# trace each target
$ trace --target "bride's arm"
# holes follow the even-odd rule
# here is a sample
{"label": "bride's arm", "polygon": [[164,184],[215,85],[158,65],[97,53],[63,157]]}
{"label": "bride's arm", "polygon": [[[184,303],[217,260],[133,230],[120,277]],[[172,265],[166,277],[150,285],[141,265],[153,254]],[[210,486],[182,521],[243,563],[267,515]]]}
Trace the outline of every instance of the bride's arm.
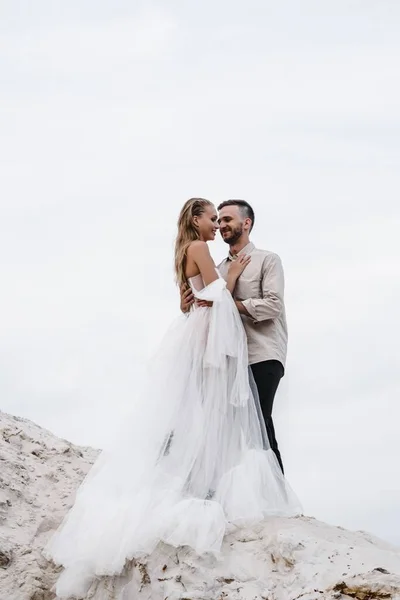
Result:
{"label": "bride's arm", "polygon": [[191,243],[188,249],[187,255],[188,261],[193,261],[199,270],[203,280],[206,286],[218,279],[218,276],[214,262],[210,254],[207,243],[199,240]]}
{"label": "bride's arm", "polygon": [[227,288],[233,296],[233,292],[236,285],[237,280],[251,260],[251,257],[246,255],[239,255],[237,259],[230,264],[228,272],[227,281]]}
{"label": "bride's arm", "polygon": [[[188,247],[188,259],[193,261],[197,265],[205,285],[208,285],[219,278],[216,269],[215,264],[210,254],[207,243],[199,240],[200,241],[195,241]],[[227,280],[227,288],[233,295],[233,293],[237,280],[251,260],[250,256],[242,255],[236,260],[230,264]]]}

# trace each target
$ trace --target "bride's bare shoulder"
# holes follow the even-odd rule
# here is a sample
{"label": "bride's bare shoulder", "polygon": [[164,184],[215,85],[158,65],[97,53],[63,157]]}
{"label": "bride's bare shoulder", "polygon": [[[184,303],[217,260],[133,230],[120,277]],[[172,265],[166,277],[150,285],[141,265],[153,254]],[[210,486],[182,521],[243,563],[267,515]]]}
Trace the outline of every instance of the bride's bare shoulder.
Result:
{"label": "bride's bare shoulder", "polygon": [[188,255],[195,256],[206,254],[209,254],[209,249],[207,243],[203,241],[199,240],[194,240],[188,247]]}

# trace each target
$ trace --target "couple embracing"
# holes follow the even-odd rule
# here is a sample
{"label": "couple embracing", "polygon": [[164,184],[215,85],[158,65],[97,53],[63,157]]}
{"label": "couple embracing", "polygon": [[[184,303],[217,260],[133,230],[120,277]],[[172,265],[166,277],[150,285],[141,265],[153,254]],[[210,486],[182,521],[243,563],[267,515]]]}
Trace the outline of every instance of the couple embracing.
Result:
{"label": "couple embracing", "polygon": [[[59,598],[84,595],[95,577],[121,573],[127,560],[149,555],[161,541],[175,546],[188,545],[199,553],[219,551],[225,534],[230,528],[259,521],[270,515],[292,516],[301,513],[301,506],[286,480],[272,422],[272,409],[275,393],[284,371],[287,337],[284,303],[284,280],[281,262],[276,254],[255,248],[249,238],[254,222],[254,212],[247,202],[239,200],[225,201],[216,209],[209,200],[194,198],[186,202],[180,213],[175,248],[175,268],[177,281],[181,289],[181,310],[185,313],[172,324],[154,358],[146,391],[133,400],[132,416],[111,449],[102,453],[78,491],[74,506],[46,548],[46,555],[65,567],[56,585]],[[206,243],[214,239],[218,228],[229,247],[228,257],[216,268]]]}

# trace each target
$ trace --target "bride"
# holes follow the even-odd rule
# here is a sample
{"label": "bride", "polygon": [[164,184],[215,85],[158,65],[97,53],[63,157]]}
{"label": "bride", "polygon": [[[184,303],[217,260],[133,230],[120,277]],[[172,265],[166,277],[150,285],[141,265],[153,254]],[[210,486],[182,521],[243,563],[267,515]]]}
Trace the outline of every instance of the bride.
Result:
{"label": "bride", "polygon": [[283,476],[275,455],[269,446],[255,386],[248,368],[246,337],[242,323],[231,294],[238,278],[250,261],[250,257],[242,257],[231,265],[227,282],[219,276],[206,243],[212,241],[218,228],[216,209],[210,201],[193,198],[185,203],[179,216],[175,252],[176,281],[181,286],[190,285],[197,300],[188,316],[181,315],[170,327],[152,363],[151,381],[141,397],[134,397],[132,417],[110,450],[101,454],[77,493],[75,504],[45,550],[45,555],[64,567],[56,588],[58,598],[84,595],[95,577],[121,573],[127,560],[150,554],[160,541],[176,546],[189,545],[198,553],[219,551],[228,525],[258,521],[269,515],[294,515],[302,511],[299,502]]}

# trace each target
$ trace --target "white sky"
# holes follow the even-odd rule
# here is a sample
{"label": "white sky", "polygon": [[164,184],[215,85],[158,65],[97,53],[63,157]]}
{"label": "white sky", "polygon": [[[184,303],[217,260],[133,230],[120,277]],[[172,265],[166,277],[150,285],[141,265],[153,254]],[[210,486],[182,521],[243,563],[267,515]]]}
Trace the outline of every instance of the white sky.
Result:
{"label": "white sky", "polygon": [[[0,393],[2,410],[30,418],[59,435],[84,444],[105,445],[113,427],[135,399],[139,368],[178,311],[178,297],[172,275],[172,250],[177,214],[187,197],[200,195],[217,202],[231,197],[248,199],[256,211],[255,244],[279,253],[285,265],[290,342],[287,373],[276,402],[276,425],[288,476],[303,502],[307,513],[345,527],[367,529],[400,545],[399,391],[400,283],[400,114],[400,4],[395,0],[285,0],[136,2],[103,0],[22,2],[0,1],[0,154],[1,176],[0,253]],[[223,257],[227,248],[220,239],[211,249],[217,261]]]}

